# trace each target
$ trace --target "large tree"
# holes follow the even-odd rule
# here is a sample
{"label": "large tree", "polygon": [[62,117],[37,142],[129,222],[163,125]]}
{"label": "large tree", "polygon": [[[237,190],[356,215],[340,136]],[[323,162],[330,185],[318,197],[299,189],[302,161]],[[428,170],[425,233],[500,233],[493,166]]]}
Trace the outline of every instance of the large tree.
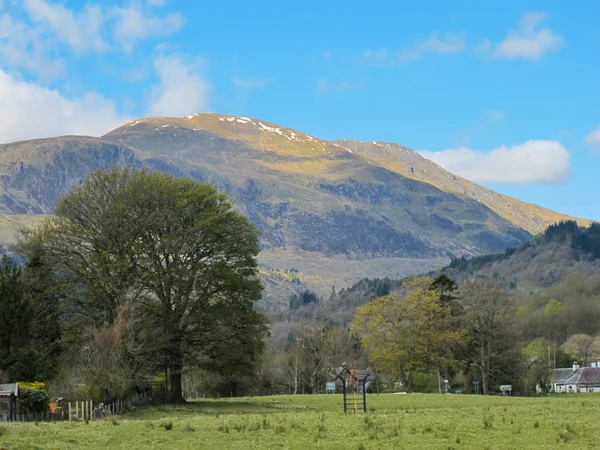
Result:
{"label": "large tree", "polygon": [[404,385],[407,392],[411,392],[414,374],[418,372],[425,372],[452,364],[453,348],[463,342],[465,337],[461,331],[452,329],[452,318],[450,308],[441,304],[439,291],[431,289],[432,280],[427,278],[415,278],[404,283],[407,293],[403,298],[397,292],[377,299],[357,309],[352,329],[362,337],[362,343],[370,358],[378,369],[396,375]]}
{"label": "large tree", "polygon": [[594,362],[600,357],[600,337],[587,335],[587,334],[581,333],[569,336],[563,347],[566,352],[575,358],[578,363],[583,367],[587,366],[589,363]]}
{"label": "large tree", "polygon": [[107,171],[96,171],[86,181],[59,200],[53,218],[47,220],[37,231],[26,236],[26,240],[37,239],[42,240],[44,253],[69,288],[68,318],[78,325],[112,326],[122,307],[132,308],[139,347],[136,351],[156,367],[169,373],[172,402],[183,402],[181,380],[183,367],[187,364],[200,364],[219,356],[216,350],[227,351],[227,345],[237,345],[242,341],[260,344],[266,331],[265,319],[253,311],[252,306],[261,294],[256,257],[259,251],[257,232],[248,220],[236,212],[226,196],[211,185],[198,183],[190,179],[179,179],[165,174],[115,167]]}
{"label": "large tree", "polygon": [[500,370],[503,356],[515,346],[515,337],[513,333],[514,301],[498,286],[489,284],[485,281],[472,279],[466,281],[460,286],[459,295],[465,310],[465,324],[470,337],[470,348],[471,364],[479,371],[484,394],[488,394],[491,378]]}

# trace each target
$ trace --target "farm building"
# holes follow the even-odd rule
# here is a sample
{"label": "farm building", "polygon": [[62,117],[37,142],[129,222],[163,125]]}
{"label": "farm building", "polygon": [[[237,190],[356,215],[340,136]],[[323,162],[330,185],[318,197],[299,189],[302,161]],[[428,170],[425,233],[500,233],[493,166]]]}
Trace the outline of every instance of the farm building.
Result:
{"label": "farm building", "polygon": [[559,393],[594,392],[600,392],[600,363],[592,363],[591,367],[580,367],[575,363],[572,368],[553,369],[551,377],[551,392]]}
{"label": "farm building", "polygon": [[12,384],[0,384],[0,421],[7,421],[14,418],[16,414],[17,405],[16,404],[18,396],[18,383]]}

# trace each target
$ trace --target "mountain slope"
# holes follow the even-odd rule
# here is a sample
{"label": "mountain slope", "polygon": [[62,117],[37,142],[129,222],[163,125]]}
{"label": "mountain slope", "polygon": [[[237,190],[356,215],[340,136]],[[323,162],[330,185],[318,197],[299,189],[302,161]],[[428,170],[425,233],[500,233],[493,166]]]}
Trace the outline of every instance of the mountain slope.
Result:
{"label": "mountain slope", "polygon": [[587,277],[600,276],[600,224],[596,223],[588,227],[580,227],[573,221],[566,221],[552,226],[529,242],[515,249],[508,250],[502,253],[480,256],[469,259],[461,258],[453,260],[451,264],[441,271],[458,281],[474,277],[500,282],[508,289],[520,291],[525,294],[538,289],[550,287],[566,280],[570,275],[578,273]]}
{"label": "mountain slope", "polygon": [[279,283],[276,272],[296,268],[303,283],[323,294],[333,286],[342,287],[364,277],[400,277],[441,266],[453,257],[494,252],[525,243],[547,223],[567,217],[505,197],[454,176],[409,150],[394,144],[369,144],[352,141],[325,141],[300,132],[255,119],[209,114],[200,114],[177,118],[150,118],[129,123],[99,138],[69,136],[13,143],[0,146],[0,213],[36,216],[50,213],[56,200],[72,186],[80,183],[90,171],[116,164],[127,164],[210,182],[229,192],[240,211],[252,220],[261,232],[261,262],[275,271],[268,284],[287,293],[296,288]]}
{"label": "mountain slope", "polygon": [[[278,169],[308,176],[327,177],[335,176],[332,171],[337,165],[335,159],[346,156],[345,152],[362,156],[373,165],[386,168],[407,178],[432,184],[442,190],[471,198],[487,206],[499,215],[519,227],[533,234],[541,233],[550,225],[562,220],[575,219],[582,225],[589,225],[592,221],[572,217],[497,193],[448,172],[436,164],[407,148],[394,143],[364,142],[345,139],[334,141],[325,141],[297,131],[256,119],[215,114],[195,114],[178,119],[175,123],[169,120],[172,125],[208,130],[228,138],[242,141],[262,150],[284,155],[298,156],[302,159],[277,165]],[[166,122],[162,117],[133,122],[128,125],[152,123],[162,127]]]}

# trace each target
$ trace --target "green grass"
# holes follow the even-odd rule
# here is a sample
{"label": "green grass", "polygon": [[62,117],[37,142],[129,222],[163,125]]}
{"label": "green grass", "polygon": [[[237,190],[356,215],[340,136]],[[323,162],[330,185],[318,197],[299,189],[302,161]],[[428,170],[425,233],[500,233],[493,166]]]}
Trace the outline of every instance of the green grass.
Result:
{"label": "green grass", "polygon": [[107,420],[84,423],[3,424],[0,428],[0,449],[119,449],[196,449],[200,448],[215,449],[384,449],[411,448],[454,449],[503,449],[594,448],[600,440],[600,395],[588,394],[543,398],[478,397],[465,395],[370,395],[368,399],[369,413],[365,415],[343,415],[341,395],[288,396],[200,401],[181,406],[148,407],[132,411],[115,421]]}

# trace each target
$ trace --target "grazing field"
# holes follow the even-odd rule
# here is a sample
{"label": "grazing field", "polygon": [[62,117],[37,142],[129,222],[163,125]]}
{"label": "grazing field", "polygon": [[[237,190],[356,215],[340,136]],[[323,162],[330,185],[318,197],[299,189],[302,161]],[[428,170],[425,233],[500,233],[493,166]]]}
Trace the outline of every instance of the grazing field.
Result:
{"label": "grazing field", "polygon": [[200,401],[181,406],[166,406],[141,408],[121,417],[88,423],[17,423],[0,425],[0,449],[171,449],[298,449],[302,448],[339,449],[429,448],[436,449],[502,449],[595,448],[600,445],[600,394],[579,394],[542,398],[524,398],[421,394],[405,395],[382,394],[368,396],[369,413],[365,415],[343,415],[341,394],[333,395],[286,396]]}

